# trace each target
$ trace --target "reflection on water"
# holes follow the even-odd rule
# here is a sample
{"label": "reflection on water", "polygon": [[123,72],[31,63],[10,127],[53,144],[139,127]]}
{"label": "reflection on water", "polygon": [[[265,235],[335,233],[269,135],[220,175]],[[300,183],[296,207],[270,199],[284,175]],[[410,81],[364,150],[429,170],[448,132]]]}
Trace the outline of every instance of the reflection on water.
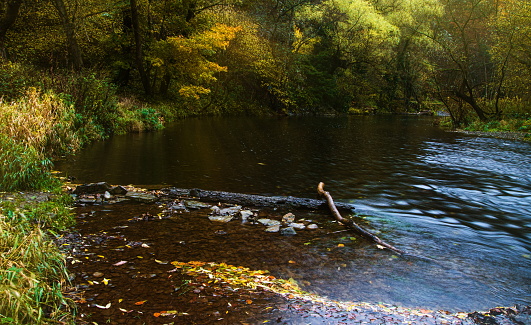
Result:
{"label": "reflection on water", "polygon": [[370,251],[380,259],[369,259],[365,253],[349,252],[347,267],[319,267],[296,270],[313,284],[312,290],[337,299],[383,301],[391,303],[442,308],[484,309],[497,305],[531,302],[531,162],[529,143],[487,138],[478,138],[442,131],[431,126],[430,118],[377,116],[369,117],[259,119],[255,118],[208,118],[182,120],[162,132],[114,137],[111,141],[96,143],[73,159],[58,163],[58,169],[76,178],[80,182],[105,181],[116,184],[164,185],[251,193],[315,197],[315,186],[322,180],[335,199],[355,202],[359,214],[369,214],[371,230],[382,230],[384,238],[400,248],[437,259],[446,268],[426,269],[431,267],[418,262],[398,263],[387,254]]}

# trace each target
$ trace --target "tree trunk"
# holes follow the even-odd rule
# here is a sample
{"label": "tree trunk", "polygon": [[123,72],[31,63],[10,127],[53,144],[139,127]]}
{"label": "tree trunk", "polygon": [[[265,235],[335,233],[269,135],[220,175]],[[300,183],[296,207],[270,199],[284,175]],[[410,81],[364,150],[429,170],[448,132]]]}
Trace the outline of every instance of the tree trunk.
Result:
{"label": "tree trunk", "polygon": [[[232,203],[246,206],[296,209],[326,209],[327,207],[326,201],[306,198],[300,198],[288,196],[266,196],[246,194],[217,191],[210,191],[198,189],[189,189],[170,188],[161,190],[171,197],[184,197],[188,198],[193,197],[206,201]],[[346,203],[338,203],[337,207],[349,211],[354,210],[354,206]]]}
{"label": "tree trunk", "polygon": [[485,121],[488,119],[487,118],[484,111],[483,110],[476,101],[472,90],[466,78],[463,78],[461,85],[461,86],[455,93],[456,96],[470,105],[476,113],[478,117],[481,121]]}
{"label": "tree trunk", "polygon": [[141,38],[139,18],[138,9],[136,0],[130,0],[131,12],[132,23],[134,35],[135,45],[135,60],[136,64],[141,80],[144,90],[146,95],[151,96],[152,94],[151,85],[149,81],[149,78],[144,68],[143,60],[142,38]]}
{"label": "tree trunk", "polygon": [[14,23],[18,15],[20,7],[22,3],[22,0],[11,0],[7,1],[5,10],[2,17],[0,19],[0,58],[7,58],[7,52],[6,54],[5,44],[6,34],[9,29]]}
{"label": "tree trunk", "polygon": [[75,25],[71,20],[69,16],[65,5],[64,0],[53,0],[53,3],[58,13],[62,23],[66,35],[68,52],[70,59],[71,64],[73,69],[77,71],[81,70],[83,66],[81,51],[75,35]]}

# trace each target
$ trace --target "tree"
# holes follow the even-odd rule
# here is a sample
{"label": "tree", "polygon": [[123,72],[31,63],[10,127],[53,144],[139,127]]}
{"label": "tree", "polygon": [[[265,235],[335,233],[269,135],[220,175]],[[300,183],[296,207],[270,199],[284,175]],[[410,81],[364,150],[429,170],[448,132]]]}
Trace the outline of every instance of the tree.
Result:
{"label": "tree", "polygon": [[7,32],[15,22],[19,12],[22,2],[22,0],[5,0],[0,3],[1,7],[0,8],[2,15],[0,18],[0,57],[7,58],[7,55],[5,47],[6,36]]}
{"label": "tree", "polygon": [[468,105],[481,121],[485,121],[489,118],[488,113],[480,100],[489,94],[488,86],[492,83],[494,66],[490,59],[488,51],[490,45],[491,37],[488,23],[495,13],[496,9],[494,1],[488,0],[444,0],[445,10],[443,15],[435,18],[434,28],[430,34],[425,34],[438,46],[438,52],[432,58],[437,67],[436,76],[436,81],[441,87],[439,94],[441,99],[450,98],[456,103],[458,107],[463,107],[461,103]]}
{"label": "tree", "polygon": [[77,38],[75,34],[75,26],[73,22],[68,13],[64,0],[52,0],[60,18],[66,35],[68,52],[71,62],[73,68],[78,71],[82,69],[83,65],[81,50],[77,41]]}

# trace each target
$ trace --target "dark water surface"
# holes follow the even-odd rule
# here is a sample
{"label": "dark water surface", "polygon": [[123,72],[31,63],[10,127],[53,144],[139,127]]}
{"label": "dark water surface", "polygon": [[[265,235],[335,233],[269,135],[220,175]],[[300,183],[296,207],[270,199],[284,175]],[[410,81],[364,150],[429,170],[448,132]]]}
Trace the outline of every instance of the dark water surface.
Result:
{"label": "dark water surface", "polygon": [[[406,251],[436,259],[440,264],[397,258],[368,244],[348,241],[349,234],[330,237],[330,246],[345,241],[344,251],[331,250],[328,244],[296,245],[298,260],[304,266],[278,267],[262,254],[250,257],[264,242],[235,245],[235,255],[219,254],[224,260],[230,255],[230,263],[253,267],[268,266],[275,275],[293,278],[308,285],[304,289],[327,296],[333,299],[390,303],[411,307],[454,310],[484,310],[497,305],[530,304],[531,297],[531,144],[515,141],[476,137],[444,132],[432,126],[430,118],[373,116],[369,117],[314,118],[206,118],[181,120],[161,132],[117,136],[108,141],[96,143],[72,159],[57,163],[57,168],[81,183],[103,181],[115,184],[160,185],[250,193],[315,197],[317,183],[322,181],[335,199],[355,203],[358,214],[369,216],[367,226],[385,240]],[[216,258],[216,246],[210,245],[212,259]],[[243,249],[242,260],[237,262],[238,251]],[[282,237],[275,244],[282,245]]]}

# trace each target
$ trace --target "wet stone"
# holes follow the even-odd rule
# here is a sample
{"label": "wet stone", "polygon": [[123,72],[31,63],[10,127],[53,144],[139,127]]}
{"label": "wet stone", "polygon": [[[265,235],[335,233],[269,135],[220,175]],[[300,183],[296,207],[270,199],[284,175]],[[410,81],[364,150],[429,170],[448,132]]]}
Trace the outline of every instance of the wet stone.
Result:
{"label": "wet stone", "polygon": [[281,235],[288,236],[296,235],[297,233],[293,227],[287,227],[280,229],[280,231]]}
{"label": "wet stone", "polygon": [[218,222],[226,223],[232,221],[234,217],[235,216],[229,215],[222,215],[220,216],[216,215],[212,215],[208,217],[211,221]]}
{"label": "wet stone", "polygon": [[265,226],[269,226],[280,225],[281,223],[280,221],[276,220],[275,220],[264,218],[256,220],[261,224]]}
{"label": "wet stone", "polygon": [[280,231],[280,225],[278,224],[276,225],[272,225],[266,228],[265,231],[271,233],[275,233]]}
{"label": "wet stone", "polygon": [[138,202],[147,203],[151,203],[156,201],[157,197],[153,195],[148,193],[136,192],[129,192],[124,196],[127,198]]}
{"label": "wet stone", "polygon": [[293,228],[297,230],[302,230],[306,228],[306,225],[303,223],[289,223],[288,226]]}
{"label": "wet stone", "polygon": [[73,193],[76,194],[91,194],[98,193],[102,194],[106,191],[110,191],[112,188],[108,183],[104,182],[100,182],[96,183],[93,183],[85,184],[77,186]]}
{"label": "wet stone", "polygon": [[185,200],[184,203],[185,206],[190,209],[198,209],[209,208],[213,205],[202,202],[193,200]]}
{"label": "wet stone", "polygon": [[250,210],[242,210],[241,212],[240,210],[240,215],[242,222],[242,223],[246,223],[251,222],[254,218],[254,213]]}
{"label": "wet stone", "polygon": [[292,223],[295,221],[295,216],[292,212],[285,214],[282,218],[282,222],[287,224]]}

